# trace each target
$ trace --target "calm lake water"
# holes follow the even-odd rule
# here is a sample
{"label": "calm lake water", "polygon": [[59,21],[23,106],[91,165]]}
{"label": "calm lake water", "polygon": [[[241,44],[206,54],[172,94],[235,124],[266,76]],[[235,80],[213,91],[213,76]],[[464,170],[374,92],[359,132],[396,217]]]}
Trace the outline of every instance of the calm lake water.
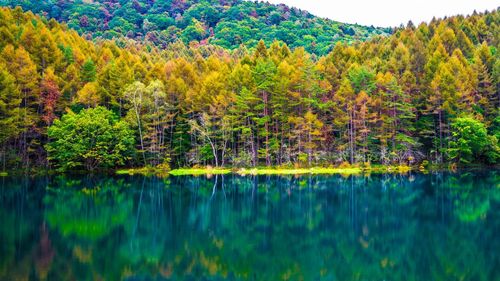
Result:
{"label": "calm lake water", "polygon": [[496,171],[468,172],[401,175],[344,176],[274,176],[242,177],[236,176],[148,178],[144,177],[101,177],[97,176],[34,178],[9,177],[0,179],[0,280],[500,280],[500,172]]}

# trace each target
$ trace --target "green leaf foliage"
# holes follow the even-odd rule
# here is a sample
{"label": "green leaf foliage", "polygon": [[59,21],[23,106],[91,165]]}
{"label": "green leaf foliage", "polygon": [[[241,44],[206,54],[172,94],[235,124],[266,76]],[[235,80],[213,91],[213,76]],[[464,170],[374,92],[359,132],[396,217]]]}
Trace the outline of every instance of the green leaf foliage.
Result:
{"label": "green leaf foliage", "polygon": [[184,43],[208,41],[213,44],[227,48],[236,49],[242,44],[253,47],[262,38],[268,45],[277,40],[282,41],[294,48],[302,46],[311,52],[320,55],[328,54],[335,42],[365,40],[378,35],[389,35],[391,28],[379,28],[363,26],[355,24],[345,24],[314,16],[305,11],[284,5],[274,5],[263,1],[221,0],[152,1],[148,0],[120,1],[116,4],[108,0],[80,1],[57,1],[53,0],[29,1],[0,0],[0,6],[20,6],[25,10],[30,10],[38,14],[44,14],[59,21],[63,21],[81,34],[89,34],[95,38],[127,37],[139,40],[146,40],[158,46],[171,43],[180,38]]}
{"label": "green leaf foliage", "polygon": [[133,153],[135,142],[133,132],[125,122],[120,120],[110,111],[101,106],[95,108],[83,110],[79,113],[68,112],[60,120],[56,120],[53,125],[48,128],[48,136],[51,140],[46,146],[49,161],[53,162],[60,170],[66,170],[81,169],[94,170],[98,168],[110,168],[123,165],[129,160]]}
{"label": "green leaf foliage", "polygon": [[486,158],[486,162],[495,163],[499,157],[500,148],[498,146],[498,141],[496,137],[488,135],[486,127],[483,123],[470,117],[462,117],[457,119],[451,124],[452,132],[452,139],[449,143],[450,148],[448,150],[451,159],[457,160],[463,163],[468,163],[473,162],[481,158]]}
{"label": "green leaf foliage", "polygon": [[[67,24],[15,8],[0,8],[0,163],[3,170],[29,169],[48,166],[61,169],[104,169],[122,165],[154,168],[163,165],[178,168],[200,166],[258,167],[263,165],[302,168],[316,166],[418,165],[424,161],[435,164],[454,162],[495,164],[499,161],[497,140],[500,136],[499,99],[498,91],[500,67],[498,25],[500,14],[498,10],[433,20],[429,23],[398,28],[390,37],[351,41],[344,36],[336,45],[329,41],[320,48],[325,56],[318,56],[319,44],[316,39],[330,37],[329,30],[313,30],[318,27],[316,18],[286,7],[251,2],[225,1],[222,10],[215,1],[119,1],[120,5],[94,1],[21,1],[22,5],[58,18],[77,7],[86,14],[72,13]],[[64,122],[102,132],[97,140]],[[226,43],[214,46],[222,29]],[[105,110],[110,111],[89,119],[85,114]],[[463,115],[480,122],[469,125],[463,123]],[[290,32],[274,32],[279,25],[285,25]],[[239,5],[249,8],[248,14],[235,9]],[[237,29],[240,22],[249,24],[243,29]],[[342,33],[351,34],[351,30],[344,26]],[[270,40],[274,36],[287,43]],[[100,137],[103,145],[95,146]],[[64,3],[66,9],[55,9]],[[293,29],[300,22],[301,30]]]}

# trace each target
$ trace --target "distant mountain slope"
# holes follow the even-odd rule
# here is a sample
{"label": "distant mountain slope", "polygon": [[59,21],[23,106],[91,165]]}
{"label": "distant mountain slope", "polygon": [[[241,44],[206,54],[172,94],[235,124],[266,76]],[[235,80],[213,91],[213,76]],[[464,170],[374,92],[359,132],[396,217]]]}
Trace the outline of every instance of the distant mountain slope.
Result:
{"label": "distant mountain slope", "polygon": [[316,54],[323,55],[331,51],[335,43],[339,41],[349,42],[355,40],[365,40],[377,35],[386,35],[390,33],[390,28],[377,28],[341,23],[317,17],[305,11],[283,5],[273,5],[269,3],[237,0],[120,0],[46,0],[36,1],[30,0],[0,0],[1,6],[20,6],[24,9],[43,14],[48,17],[67,22],[70,27],[89,37],[115,38],[125,36],[141,40],[145,39],[161,46],[180,39],[186,43],[197,41],[203,44],[209,43],[232,49],[244,44],[248,47],[255,46],[261,38],[269,44],[275,40],[283,41],[292,48],[302,46],[308,51]]}

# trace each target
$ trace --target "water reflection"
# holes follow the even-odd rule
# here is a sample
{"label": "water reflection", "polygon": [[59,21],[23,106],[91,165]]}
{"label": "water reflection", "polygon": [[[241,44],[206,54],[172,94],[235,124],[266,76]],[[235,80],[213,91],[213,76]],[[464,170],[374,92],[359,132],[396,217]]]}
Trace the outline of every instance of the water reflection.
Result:
{"label": "water reflection", "polygon": [[499,173],[489,172],[447,173],[402,175],[373,175],[369,177],[313,176],[300,177],[284,176],[240,177],[236,176],[148,178],[144,177],[97,177],[1,178],[0,199],[0,280],[500,280],[499,241],[500,219],[498,214],[500,199]]}

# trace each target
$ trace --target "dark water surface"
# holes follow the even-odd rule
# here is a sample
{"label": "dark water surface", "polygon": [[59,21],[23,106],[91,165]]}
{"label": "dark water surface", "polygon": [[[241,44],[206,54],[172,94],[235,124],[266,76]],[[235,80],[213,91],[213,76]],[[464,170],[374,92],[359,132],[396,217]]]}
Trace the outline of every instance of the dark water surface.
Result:
{"label": "dark water surface", "polygon": [[14,177],[0,178],[0,280],[500,280],[500,171],[477,171],[469,172],[402,175],[342,176],[275,176],[241,177],[235,176],[150,178],[142,177],[101,177],[97,176],[33,178]]}

